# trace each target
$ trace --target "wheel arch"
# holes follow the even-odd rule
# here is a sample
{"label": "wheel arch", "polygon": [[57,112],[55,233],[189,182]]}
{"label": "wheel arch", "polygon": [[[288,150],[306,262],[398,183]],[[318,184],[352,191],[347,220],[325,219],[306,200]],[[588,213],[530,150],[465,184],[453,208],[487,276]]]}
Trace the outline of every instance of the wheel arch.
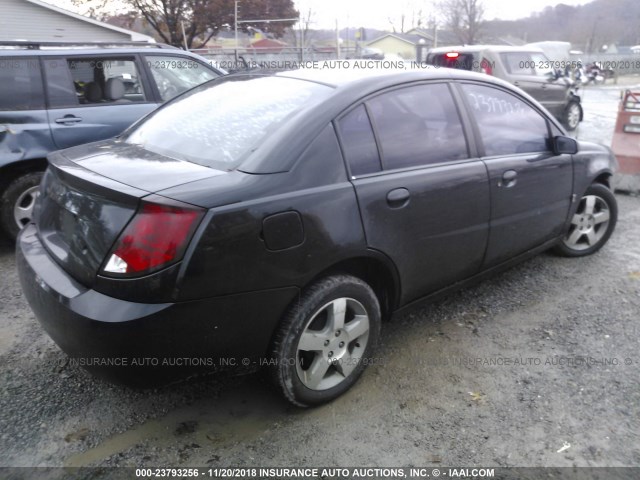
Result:
{"label": "wheel arch", "polygon": [[381,253],[374,250],[368,250],[367,254],[342,260],[317,273],[303,288],[307,287],[322,278],[333,275],[346,274],[356,277],[366,282],[374,291],[379,301],[383,320],[388,319],[397,308],[401,293],[399,276],[396,268],[390,259]]}
{"label": "wheel arch", "polygon": [[593,181],[592,184],[601,184],[605,186],[610,189],[611,189],[611,183],[612,173],[610,172],[602,172],[604,173],[600,173]]}
{"label": "wheel arch", "polygon": [[20,176],[26,174],[39,171],[42,172],[47,168],[48,163],[46,158],[35,158],[37,159],[23,160],[10,163],[0,166],[0,195],[7,188],[10,183]]}

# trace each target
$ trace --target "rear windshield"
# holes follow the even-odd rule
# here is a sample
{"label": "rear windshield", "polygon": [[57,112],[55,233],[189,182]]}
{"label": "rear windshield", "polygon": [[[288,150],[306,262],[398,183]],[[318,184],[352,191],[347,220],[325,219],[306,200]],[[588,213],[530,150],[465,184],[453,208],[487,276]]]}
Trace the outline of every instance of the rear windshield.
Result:
{"label": "rear windshield", "polygon": [[427,61],[429,64],[441,67],[452,68],[471,71],[478,66],[474,64],[474,53],[469,53],[447,52],[448,53],[429,54]]}
{"label": "rear windshield", "polygon": [[332,91],[331,87],[307,81],[280,77],[254,77],[238,76],[198,87],[162,108],[126,133],[124,140],[128,143],[138,145],[151,152],[221,170],[231,170],[238,166],[268,135],[303,109],[321,101]]}

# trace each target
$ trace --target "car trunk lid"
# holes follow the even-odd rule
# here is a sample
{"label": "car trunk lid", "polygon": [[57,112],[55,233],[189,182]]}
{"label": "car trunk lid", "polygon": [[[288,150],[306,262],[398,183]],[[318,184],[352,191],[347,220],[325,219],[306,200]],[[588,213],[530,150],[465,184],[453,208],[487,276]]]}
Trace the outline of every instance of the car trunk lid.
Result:
{"label": "car trunk lid", "polygon": [[[136,157],[130,152],[126,153],[109,151],[92,155],[81,155],[83,149],[62,151],[49,155],[49,167],[44,176],[40,189],[40,195],[34,216],[41,240],[49,253],[75,279],[86,286],[91,287],[101,266],[118,237],[136,213],[142,200],[159,190],[224,173],[197,165],[180,165],[187,162],[177,162],[152,154],[146,155],[142,153]],[[125,158],[131,159],[132,165],[126,165]],[[75,161],[70,160],[76,155],[81,157]]]}

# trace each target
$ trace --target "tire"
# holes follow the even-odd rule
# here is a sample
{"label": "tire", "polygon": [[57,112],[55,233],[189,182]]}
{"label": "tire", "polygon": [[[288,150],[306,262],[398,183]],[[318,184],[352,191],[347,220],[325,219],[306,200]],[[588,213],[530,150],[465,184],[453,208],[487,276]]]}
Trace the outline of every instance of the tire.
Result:
{"label": "tire", "polygon": [[316,282],[303,293],[300,299],[287,313],[274,339],[270,366],[273,379],[276,385],[290,402],[301,407],[318,405],[331,401],[344,393],[354,385],[366,367],[378,341],[381,322],[381,313],[378,299],[369,285],[356,277],[345,275],[335,275]]}
{"label": "tire", "polygon": [[29,223],[31,223],[34,204],[39,194],[39,185],[43,176],[43,172],[33,172],[19,177],[12,181],[2,195],[0,202],[0,222],[4,231],[10,238],[15,240],[20,230]]}
{"label": "tire", "polygon": [[570,102],[567,106],[563,114],[563,123],[568,131],[572,131],[576,129],[579,125],[582,114],[582,108],[579,103],[575,102]]}
{"label": "tire", "polygon": [[568,231],[562,240],[555,248],[556,253],[569,257],[580,257],[592,254],[600,249],[609,239],[616,225],[618,212],[617,203],[614,195],[607,187],[601,184],[594,184],[589,187],[580,201],[578,208],[571,221]]}

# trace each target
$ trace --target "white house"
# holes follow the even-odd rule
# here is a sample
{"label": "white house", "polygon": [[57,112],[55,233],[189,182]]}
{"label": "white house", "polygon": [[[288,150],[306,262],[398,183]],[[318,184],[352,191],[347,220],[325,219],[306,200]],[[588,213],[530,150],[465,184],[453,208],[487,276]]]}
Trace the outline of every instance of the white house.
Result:
{"label": "white house", "polygon": [[39,0],[0,0],[0,41],[11,41],[22,40],[38,42],[117,42],[136,41],[155,42],[152,37],[121,28],[80,15]]}

